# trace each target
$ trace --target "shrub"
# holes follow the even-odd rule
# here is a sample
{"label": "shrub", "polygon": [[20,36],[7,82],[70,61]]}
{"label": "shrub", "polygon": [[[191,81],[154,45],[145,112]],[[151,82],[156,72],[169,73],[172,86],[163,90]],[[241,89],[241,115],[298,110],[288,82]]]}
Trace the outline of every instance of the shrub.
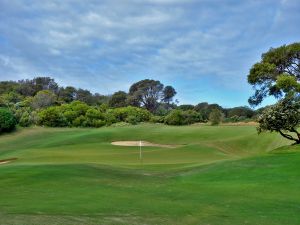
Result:
{"label": "shrub", "polygon": [[135,121],[138,123],[139,122],[144,122],[149,121],[151,117],[151,113],[145,109],[138,108],[136,107],[129,106],[127,107],[117,108],[112,110],[111,112],[113,113],[115,117],[118,122],[127,122],[128,117],[135,117]]}
{"label": "shrub", "polygon": [[63,127],[68,125],[68,123],[65,117],[60,108],[61,107],[53,106],[43,110],[38,113],[38,124],[51,127]]}
{"label": "shrub", "polygon": [[193,110],[190,110],[184,111],[176,109],[177,110],[172,110],[165,118],[165,123],[169,125],[186,125],[191,124],[202,121],[202,119],[201,114],[200,114]]}
{"label": "shrub", "polygon": [[211,123],[211,125],[218,125],[222,120],[222,118],[223,116],[221,111],[217,109],[213,109],[211,113],[209,115],[209,119]]}
{"label": "shrub", "polygon": [[113,124],[117,122],[117,119],[114,114],[114,110],[106,110],[108,111],[104,114],[106,125],[108,125],[108,126]]}
{"label": "shrub", "polygon": [[44,90],[40,91],[34,96],[32,100],[32,104],[31,104],[34,109],[44,108],[49,106],[54,105],[55,101],[57,97],[52,91],[47,90]]}
{"label": "shrub", "polygon": [[31,116],[29,112],[25,111],[22,115],[19,121],[19,125],[23,127],[27,127],[31,125],[32,125],[33,121]]}
{"label": "shrub", "polygon": [[181,110],[173,110],[166,116],[165,121],[165,123],[169,125],[183,125],[183,121],[184,121],[183,115]]}
{"label": "shrub", "polygon": [[126,118],[126,122],[131,124],[134,125],[138,124],[138,122],[139,122],[137,117],[131,115]]}
{"label": "shrub", "polygon": [[86,119],[85,116],[82,115],[78,117],[72,121],[72,125],[76,127],[81,127],[85,125],[84,123]]}
{"label": "shrub", "polygon": [[12,112],[5,108],[0,108],[0,132],[4,132],[13,130],[15,127],[17,123],[17,121]]}
{"label": "shrub", "polygon": [[165,119],[165,117],[163,116],[152,116],[150,120],[151,123],[164,123]]}

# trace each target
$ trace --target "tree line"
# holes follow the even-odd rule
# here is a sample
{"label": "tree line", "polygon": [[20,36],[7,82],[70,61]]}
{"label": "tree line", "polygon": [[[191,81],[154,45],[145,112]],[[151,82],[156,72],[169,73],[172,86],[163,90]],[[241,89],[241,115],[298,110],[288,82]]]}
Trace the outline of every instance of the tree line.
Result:
{"label": "tree line", "polygon": [[[141,122],[163,123],[171,125],[185,125],[194,123],[211,121],[215,125],[222,121],[227,122],[235,122],[253,119],[257,115],[257,111],[245,106],[230,108],[224,108],[217,104],[211,104],[204,102],[194,105],[178,105],[174,99],[177,92],[171,85],[164,86],[160,81],[148,79],[139,81],[131,85],[128,92],[122,91],[118,91],[110,95],[102,95],[98,93],[92,93],[88,90],[70,86],[62,87],[52,78],[48,77],[35,77],[37,78],[15,81],[4,81],[0,82],[0,105],[1,109],[0,114],[0,131],[6,131],[11,129],[17,124],[24,127],[35,125],[39,125],[53,127],[98,127],[112,125],[120,122],[134,124]],[[12,124],[11,128],[8,124]]]}

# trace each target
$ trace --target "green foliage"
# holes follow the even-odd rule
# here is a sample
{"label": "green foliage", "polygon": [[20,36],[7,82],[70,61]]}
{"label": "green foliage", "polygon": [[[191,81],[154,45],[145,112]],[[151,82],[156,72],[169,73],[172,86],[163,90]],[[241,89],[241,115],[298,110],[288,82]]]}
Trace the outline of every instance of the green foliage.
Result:
{"label": "green foliage", "polygon": [[37,77],[31,80],[27,79],[28,80],[22,80],[18,81],[18,85],[17,89],[18,93],[19,93],[24,96],[32,96],[36,95],[39,91],[47,90],[51,92],[56,94],[59,88],[57,83],[52,78],[48,77]]}
{"label": "green foliage", "polygon": [[189,104],[184,104],[186,105],[182,105],[178,106],[178,109],[185,111],[188,110],[194,110],[194,106]]}
{"label": "green foliage", "polygon": [[76,92],[77,92],[76,88],[75,88],[71,86],[66,86],[68,87],[62,88],[64,87],[60,88],[59,93],[58,95],[61,100],[67,103],[69,103],[75,100],[76,96]]}
{"label": "green foliage", "polygon": [[48,126],[59,127],[63,126],[76,127],[100,127],[106,125],[110,125],[117,122],[127,122],[132,124],[136,124],[140,122],[144,122],[149,121],[152,116],[150,112],[144,109],[139,108],[130,106],[121,108],[109,109],[104,112],[102,107],[102,109],[94,107],[78,101],[74,101],[74,102],[60,106],[51,107],[44,109],[39,112],[39,119],[38,124]]}
{"label": "green foliage", "polygon": [[217,125],[221,123],[222,119],[223,116],[221,111],[217,109],[213,109],[209,115],[209,120],[211,123],[211,125]]}
{"label": "green foliage", "polygon": [[106,111],[104,115],[106,123],[108,126],[118,122],[118,121],[114,113],[114,110],[112,109],[110,109]]}
{"label": "green foliage", "polygon": [[27,111],[25,111],[21,116],[21,118],[19,120],[19,125],[23,127],[28,127],[33,124],[33,120],[29,112]]}
{"label": "green foliage", "polygon": [[165,123],[169,125],[186,125],[191,124],[202,121],[202,118],[200,114],[193,110],[189,110],[185,111],[177,109],[173,110],[165,117]]}
{"label": "green foliage", "polygon": [[85,117],[85,123],[83,125],[87,127],[100,127],[105,125],[105,118],[103,114],[98,110],[94,108],[91,108],[86,112]]}
{"label": "green foliage", "polygon": [[203,121],[207,121],[209,120],[209,116],[211,112],[215,109],[217,109],[221,111],[224,109],[219,105],[217,104],[208,104],[207,102],[203,102],[198,104],[194,107],[194,110],[200,113],[203,120]]}
{"label": "green foliage", "polygon": [[123,91],[119,91],[114,93],[109,101],[109,106],[114,108],[121,107],[125,107],[127,104],[127,93]]}
{"label": "green foliage", "polygon": [[135,125],[139,123],[138,119],[134,116],[132,115],[131,115],[126,118],[126,122],[130,124]]}
{"label": "green foliage", "polygon": [[18,82],[10,81],[0,81],[0,95],[11,92],[16,92],[17,89],[19,85]]}
{"label": "green foliage", "polygon": [[297,78],[288,74],[282,74],[278,76],[276,86],[280,89],[282,89],[285,93],[289,93],[298,92],[300,93],[300,83],[297,82]]}
{"label": "green foliage", "polygon": [[281,97],[287,93],[291,92],[291,91],[299,93],[300,90],[298,82],[300,81],[300,43],[294,43],[289,45],[284,45],[280,47],[276,48],[272,48],[267,52],[263,54],[261,61],[253,65],[248,76],[248,81],[255,89],[255,94],[249,98],[249,103],[254,106],[260,104],[266,96],[274,96],[277,98]]}
{"label": "green foliage", "polygon": [[[278,132],[284,137],[297,143],[300,143],[300,133],[296,130],[300,124],[300,100],[296,98],[289,97],[279,101],[279,102],[274,105],[269,107],[259,116],[258,120],[259,124],[258,131],[259,133],[265,131]],[[288,132],[297,134],[295,136],[290,135]]]}
{"label": "green foliage", "polygon": [[33,114],[34,114],[30,107],[16,106],[18,107],[13,108],[13,113],[17,120],[19,125],[23,127],[28,127],[32,125],[35,122]]}
{"label": "green foliage", "polygon": [[237,116],[235,117],[242,118],[252,118],[255,114],[255,112],[253,110],[246,106],[242,106],[240,107],[236,107],[228,109],[227,110],[227,117],[231,118]]}
{"label": "green foliage", "polygon": [[123,122],[128,122],[128,119],[130,116],[131,118],[130,121],[134,121],[133,120],[132,116],[136,118],[134,120],[137,122],[145,122],[149,121],[151,117],[151,113],[145,109],[140,108],[131,106],[127,106],[129,107],[118,108],[111,110],[111,112],[114,116],[118,122],[125,121]]}
{"label": "green foliage", "polygon": [[38,115],[39,119],[38,120],[38,124],[50,127],[64,127],[68,125],[67,121],[63,113],[60,108],[61,107],[55,106],[51,106],[53,107],[49,107],[39,112]]}
{"label": "green foliage", "polygon": [[52,91],[47,90],[44,90],[40,91],[33,97],[32,102],[32,107],[35,109],[45,108],[50,106],[54,105],[55,102],[57,97],[56,96]]}
{"label": "green foliage", "polygon": [[15,92],[7,92],[9,93],[5,93],[1,95],[0,96],[0,106],[9,106],[9,105],[17,103],[23,100],[24,97],[21,95]]}
{"label": "green foliage", "polygon": [[14,129],[17,123],[16,119],[13,114],[12,112],[5,108],[0,108],[0,133],[10,131]]}
{"label": "green foliage", "polygon": [[164,123],[165,121],[165,117],[163,116],[159,116],[155,115],[157,116],[152,116],[150,120],[151,123]]}
{"label": "green foliage", "polygon": [[143,106],[148,110],[153,113],[157,109],[158,105],[158,101],[159,101],[163,93],[163,89],[164,85],[159,81],[158,81],[147,79],[134,83],[130,88],[129,91],[129,100],[133,106]]}
{"label": "green foliage", "polygon": [[175,109],[177,110],[172,110],[165,118],[165,123],[169,125],[184,125],[184,120],[183,111],[179,110]]}
{"label": "green foliage", "polygon": [[168,104],[170,104],[170,103],[173,99],[173,98],[177,93],[175,89],[171,86],[166,86],[163,90],[163,94],[162,101]]}

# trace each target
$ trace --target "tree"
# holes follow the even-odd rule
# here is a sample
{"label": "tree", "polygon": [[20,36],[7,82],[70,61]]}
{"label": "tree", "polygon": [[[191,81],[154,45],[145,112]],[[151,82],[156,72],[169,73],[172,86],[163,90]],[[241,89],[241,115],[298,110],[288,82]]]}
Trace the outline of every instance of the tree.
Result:
{"label": "tree", "polygon": [[177,93],[175,89],[171,86],[166,86],[163,90],[163,97],[162,101],[168,104],[170,104],[171,101],[172,103],[173,98]]}
{"label": "tree", "polygon": [[33,85],[34,83],[36,93],[43,90],[47,90],[51,91],[56,94],[58,90],[58,85],[53,78],[47,77],[37,77],[33,79]]}
{"label": "tree", "polygon": [[38,93],[38,92],[43,90],[47,90],[51,91],[56,94],[58,91],[58,85],[55,81],[55,80],[49,77],[37,77],[31,80],[28,79],[24,80],[20,80],[18,81],[19,87],[18,85],[17,91],[21,94],[25,96],[33,96]]}
{"label": "tree", "polygon": [[284,96],[288,93],[292,91],[300,93],[300,84],[299,86],[300,78],[300,43],[294,43],[289,45],[284,45],[280,47],[276,48],[272,48],[267,52],[263,54],[261,61],[253,65],[248,76],[248,82],[254,87],[255,91],[254,95],[250,97],[248,101],[250,105],[255,106],[261,103],[265,97],[269,96],[273,96],[277,98]]}
{"label": "tree", "polygon": [[[296,144],[300,144],[300,134],[297,129],[300,124],[300,99],[289,96],[276,103],[276,104],[265,109],[263,113],[259,116],[258,120],[259,124],[258,131],[260,133],[264,131],[268,131],[272,132],[274,131],[280,133],[281,136],[290,140],[295,141]],[[295,135],[290,134],[294,133]]]}
{"label": "tree", "polygon": [[18,89],[19,84],[17,82],[13,81],[1,81],[0,84],[0,95],[7,93],[16,91],[17,87]]}
{"label": "tree", "polygon": [[109,101],[109,106],[112,107],[116,108],[119,107],[125,107],[127,104],[127,93],[123,91],[119,91],[117,92],[116,92],[112,95],[110,100]]}
{"label": "tree", "polygon": [[158,101],[162,98],[163,94],[163,89],[164,85],[159,81],[152,80],[148,79],[145,79],[133,84],[130,88],[129,91],[129,100],[132,105],[137,106],[143,106],[148,110],[153,113],[157,109],[158,105]]}
{"label": "tree", "polygon": [[44,90],[40,91],[33,97],[32,102],[32,107],[35,109],[44,108],[49,106],[54,105],[55,102],[57,98],[55,94],[51,91],[47,90]]}
{"label": "tree", "polygon": [[255,113],[254,112],[252,109],[246,106],[239,106],[241,107],[236,107],[227,109],[227,117],[235,117],[233,116],[242,117],[249,118],[253,117]]}
{"label": "tree", "polygon": [[194,107],[195,110],[200,113],[203,119],[207,121],[208,119],[209,121],[209,116],[211,112],[215,109],[217,109],[221,111],[223,111],[223,109],[220,105],[216,104],[208,104],[207,102],[203,102],[198,104]]}
{"label": "tree", "polygon": [[77,89],[71,86],[66,86],[68,87],[62,88],[64,87],[60,88],[59,93],[58,95],[61,100],[67,103],[69,103],[75,100],[77,90],[75,90]]}
{"label": "tree", "polygon": [[90,91],[79,88],[76,93],[76,100],[78,100],[86,103],[90,105],[92,105],[93,101],[93,97],[91,92]]}
{"label": "tree", "polygon": [[222,112],[218,109],[213,109],[209,115],[209,119],[211,123],[211,125],[218,125],[222,120]]}
{"label": "tree", "polygon": [[16,119],[13,114],[12,112],[5,108],[0,108],[0,133],[10,131],[14,129],[17,123]]}
{"label": "tree", "polygon": [[19,94],[13,91],[14,92],[10,92],[0,95],[0,107],[1,105],[3,106],[7,106],[7,107],[11,105],[12,104],[18,103],[19,102],[23,100],[23,96],[22,96]]}
{"label": "tree", "polygon": [[189,110],[193,110],[194,109],[194,105],[189,104],[186,104],[178,106],[178,108],[184,111]]}

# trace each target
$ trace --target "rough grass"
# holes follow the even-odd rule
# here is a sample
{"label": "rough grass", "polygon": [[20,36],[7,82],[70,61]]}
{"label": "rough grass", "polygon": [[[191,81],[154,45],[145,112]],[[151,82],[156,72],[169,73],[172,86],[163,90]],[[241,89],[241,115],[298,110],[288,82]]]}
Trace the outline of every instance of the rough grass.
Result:
{"label": "rough grass", "polygon": [[[201,126],[176,127],[144,124],[144,125],[113,128],[89,129],[62,129],[36,128],[24,129],[12,134],[0,136],[0,159],[18,157],[16,161],[0,166],[0,224],[15,225],[53,224],[201,224],[223,225],[240,224],[285,224],[292,225],[300,224],[300,150],[299,146],[287,147],[280,147],[289,144],[275,134],[265,134],[258,136],[253,126],[223,126],[219,127]],[[184,145],[182,147],[171,149],[155,147],[143,147],[144,159],[141,163],[138,158],[138,148],[134,147],[112,146],[111,141],[141,140],[155,143]]]}

